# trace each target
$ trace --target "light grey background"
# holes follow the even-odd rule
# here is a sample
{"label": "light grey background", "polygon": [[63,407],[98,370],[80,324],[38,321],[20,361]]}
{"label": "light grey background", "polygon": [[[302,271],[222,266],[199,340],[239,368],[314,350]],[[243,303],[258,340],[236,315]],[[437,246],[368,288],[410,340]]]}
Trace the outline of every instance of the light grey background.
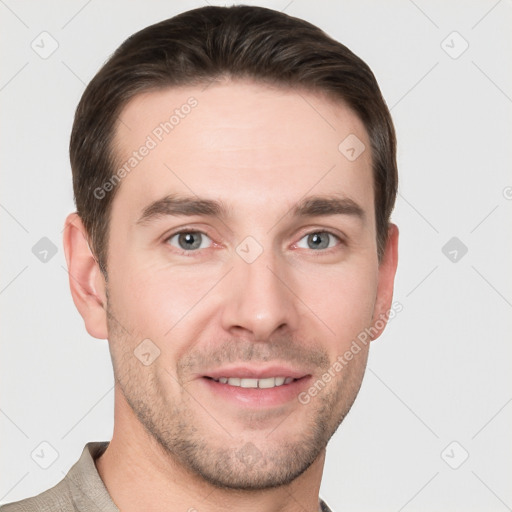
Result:
{"label": "light grey background", "polygon": [[[400,260],[395,297],[404,307],[372,349],[367,374],[355,406],[329,445],[321,494],[334,510],[410,511],[429,510],[499,511],[512,510],[511,270],[512,152],[511,1],[367,1],[312,2],[283,0],[251,3],[271,7],[313,22],[361,56],[375,72],[396,123],[399,145],[400,192],[393,218],[401,231]],[[111,439],[113,420],[113,378],[107,342],[90,338],[71,299],[61,238],[64,217],[74,209],[67,149],[74,110],[85,86],[113,50],[134,31],[188,9],[207,4],[200,1],[28,1],[0,0],[0,38],[1,58],[0,99],[2,112],[0,218],[2,232],[0,289],[1,325],[0,504],[41,492],[59,481],[79,456],[86,441]],[[58,252],[43,263],[31,250],[45,236],[56,246]],[[39,55],[50,50],[55,39],[59,47],[45,59]],[[456,246],[441,250],[452,237],[457,237]],[[463,257],[460,242],[469,250]]]}

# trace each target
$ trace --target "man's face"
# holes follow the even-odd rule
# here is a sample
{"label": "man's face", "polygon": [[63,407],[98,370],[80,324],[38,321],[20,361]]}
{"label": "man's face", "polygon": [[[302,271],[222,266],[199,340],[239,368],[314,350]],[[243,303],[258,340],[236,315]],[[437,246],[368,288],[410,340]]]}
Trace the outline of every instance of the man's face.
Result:
{"label": "man's face", "polygon": [[[116,135],[116,152],[121,166],[138,150],[137,162],[119,185],[110,220],[108,263],[109,339],[116,377],[124,398],[161,449],[185,467],[214,484],[235,488],[263,488],[291,482],[317,459],[352,404],[360,386],[367,358],[367,345],[338,371],[332,370],[337,357],[345,352],[360,332],[372,325],[379,275],[376,242],[373,182],[369,149],[353,161],[337,148],[352,133],[369,148],[368,136],[360,120],[344,105],[313,95],[242,82],[157,91],[136,96],[123,111]],[[309,400],[298,400],[329,370],[335,376]],[[175,111],[179,110],[168,133],[161,127]],[[143,144],[151,149],[138,151]]]}

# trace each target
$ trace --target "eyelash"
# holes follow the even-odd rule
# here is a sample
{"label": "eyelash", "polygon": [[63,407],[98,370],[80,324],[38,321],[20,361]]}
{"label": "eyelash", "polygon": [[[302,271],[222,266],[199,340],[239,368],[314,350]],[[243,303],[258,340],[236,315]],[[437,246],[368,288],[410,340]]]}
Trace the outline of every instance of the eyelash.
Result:
{"label": "eyelash", "polygon": [[[327,229],[320,230],[316,229],[303,234],[300,238],[299,241],[308,236],[314,234],[325,233],[335,238],[339,242],[336,246],[321,250],[310,250],[315,256],[319,256],[330,253],[333,250],[342,245],[346,245],[345,241],[337,234]],[[214,245],[213,239],[205,232],[197,229],[190,229],[184,228],[176,231],[165,237],[164,243],[170,246],[169,241],[174,237],[181,234],[192,233],[198,233],[206,236],[211,239]],[[196,257],[206,249],[198,250],[200,249],[189,251],[181,250],[173,246],[173,250],[177,251],[179,254],[188,257]]]}

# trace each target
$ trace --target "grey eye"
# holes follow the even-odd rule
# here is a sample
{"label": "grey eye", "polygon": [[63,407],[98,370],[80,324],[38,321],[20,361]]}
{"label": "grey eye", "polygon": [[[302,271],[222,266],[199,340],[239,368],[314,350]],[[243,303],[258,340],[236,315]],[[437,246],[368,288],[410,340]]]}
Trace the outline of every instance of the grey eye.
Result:
{"label": "grey eye", "polygon": [[187,251],[193,251],[199,249],[207,248],[211,242],[211,240],[208,236],[203,233],[196,231],[190,231],[186,232],[177,233],[168,239],[169,243],[175,247]]}
{"label": "grey eye", "polygon": [[320,232],[322,231],[308,234],[301,239],[297,245],[298,247],[315,250],[320,250],[329,248],[334,246],[338,237],[328,232]]}

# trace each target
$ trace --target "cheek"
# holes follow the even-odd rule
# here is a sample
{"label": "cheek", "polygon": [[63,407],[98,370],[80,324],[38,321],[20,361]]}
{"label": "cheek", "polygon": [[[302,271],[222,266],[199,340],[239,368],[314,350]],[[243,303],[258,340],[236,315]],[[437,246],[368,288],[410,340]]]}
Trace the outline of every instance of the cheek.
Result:
{"label": "cheek", "polygon": [[196,307],[218,280],[217,270],[211,268],[207,271],[198,272],[193,266],[164,264],[160,261],[154,263],[133,258],[131,261],[127,259],[117,267],[115,275],[112,280],[112,301],[119,313],[123,316],[133,332],[148,337],[163,340],[169,332],[184,319],[192,317],[197,311]]}
{"label": "cheek", "polygon": [[302,282],[299,296],[310,309],[326,326],[327,340],[332,339],[338,352],[350,343],[361,332],[371,324],[377,289],[377,274],[372,265],[362,266],[342,266],[337,268],[333,267],[317,272],[307,280],[307,284]]}

